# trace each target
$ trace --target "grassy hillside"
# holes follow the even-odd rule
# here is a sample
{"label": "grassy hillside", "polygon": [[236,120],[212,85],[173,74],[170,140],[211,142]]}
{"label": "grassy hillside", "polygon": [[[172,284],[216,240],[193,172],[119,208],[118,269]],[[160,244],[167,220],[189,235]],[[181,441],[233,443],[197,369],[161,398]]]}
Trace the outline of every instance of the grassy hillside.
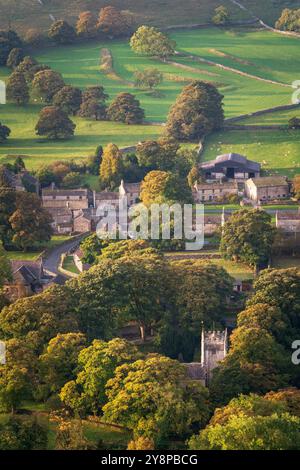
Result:
{"label": "grassy hillside", "polygon": [[[154,24],[160,26],[166,26],[184,24],[205,23],[209,22],[215,7],[224,4],[229,8],[233,20],[242,20],[249,19],[249,14],[236,6],[229,0],[185,0],[184,4],[179,0],[153,0],[149,1],[141,0],[42,0],[41,4],[38,0],[0,0],[0,26],[6,28],[9,23],[20,31],[24,31],[29,27],[36,27],[43,30],[47,29],[52,21],[49,15],[53,15],[56,19],[65,18],[73,23],[79,11],[88,9],[96,11],[109,4],[124,10],[128,10],[134,14],[139,23]],[[266,21],[273,23],[278,17],[284,7],[296,7],[300,5],[300,0],[241,0],[242,3]]]}
{"label": "grassy hillside", "polygon": [[[289,85],[300,73],[300,68],[297,56],[298,39],[283,37],[267,31],[227,30],[215,28],[187,31],[181,31],[171,34],[177,42],[177,50],[196,57],[175,56],[170,63],[163,63],[133,54],[126,41],[96,42],[42,50],[37,55],[37,59],[62,73],[66,82],[83,88],[88,85],[103,84],[111,99],[119,92],[130,91],[139,98],[149,123],[164,122],[170,107],[185,84],[194,79],[206,80],[216,84],[225,97],[225,113],[227,117],[235,116],[278,105],[287,104],[291,101],[292,88],[248,77],[200,62],[196,59],[203,58],[229,66],[266,80],[272,79]],[[24,108],[9,104],[1,107],[1,120],[13,130],[8,142],[0,146],[0,157],[4,160],[17,154],[25,155],[27,168],[35,168],[42,163],[70,157],[80,159],[92,153],[98,145],[114,142],[120,146],[132,145],[141,140],[152,139],[162,132],[163,127],[155,125],[130,126],[108,122],[97,122],[74,117],[77,126],[74,140],[51,142],[36,138],[34,130],[40,106],[34,102]],[[154,94],[134,87],[133,71],[154,65],[163,72],[163,82],[159,87],[158,93]],[[108,47],[113,55],[114,75],[106,75],[100,68],[100,52],[102,47]],[[276,122],[287,124],[287,113],[276,114]],[[0,71],[0,79],[6,78],[9,71],[3,67]],[[293,152],[299,149],[299,143],[293,142]]]}

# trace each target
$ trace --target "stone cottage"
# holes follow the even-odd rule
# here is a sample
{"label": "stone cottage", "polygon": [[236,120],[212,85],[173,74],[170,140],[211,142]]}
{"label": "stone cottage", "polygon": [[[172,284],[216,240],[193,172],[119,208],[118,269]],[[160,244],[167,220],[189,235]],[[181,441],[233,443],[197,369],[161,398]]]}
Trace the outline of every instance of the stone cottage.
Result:
{"label": "stone cottage", "polygon": [[286,199],[290,197],[290,186],[286,177],[282,176],[266,176],[268,177],[252,178],[248,179],[245,184],[245,193],[247,198],[259,204],[268,202],[269,201]]}

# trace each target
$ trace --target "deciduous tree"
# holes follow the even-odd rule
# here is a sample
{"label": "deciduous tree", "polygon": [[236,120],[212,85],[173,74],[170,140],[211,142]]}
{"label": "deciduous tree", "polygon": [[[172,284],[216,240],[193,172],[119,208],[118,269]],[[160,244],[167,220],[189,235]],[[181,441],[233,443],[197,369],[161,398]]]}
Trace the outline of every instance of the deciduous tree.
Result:
{"label": "deciduous tree", "polygon": [[142,123],[145,116],[144,110],[140,106],[139,100],[135,98],[135,96],[129,93],[119,93],[110,105],[108,109],[108,118],[113,121],[119,122],[123,122],[127,124],[138,124]]}
{"label": "deciduous tree", "polygon": [[130,31],[130,27],[127,18],[127,16],[113,6],[108,6],[101,9],[99,15],[97,26],[98,31],[106,36],[114,38],[128,35]]}
{"label": "deciduous tree", "polygon": [[23,49],[19,48],[15,48],[10,51],[10,52],[6,63],[7,67],[14,69],[15,68],[21,63],[24,58],[24,56]]}
{"label": "deciduous tree", "polygon": [[59,92],[65,85],[64,81],[60,73],[56,72],[52,70],[43,70],[36,73],[33,80],[32,85],[35,94],[39,97],[46,103],[51,103],[52,100],[55,94]]}
{"label": "deciduous tree", "polygon": [[108,402],[103,408],[105,421],[123,425],[133,430],[135,440],[139,437],[150,438],[157,444],[171,435],[181,436],[190,431],[193,424],[204,425],[207,421],[209,414],[207,390],[198,382],[188,380],[186,368],[178,362],[163,356],[154,355],[144,360],[139,360],[131,364],[125,364],[117,368],[114,376],[107,384],[107,392]]}
{"label": "deciduous tree", "polygon": [[49,38],[53,40],[55,43],[60,44],[69,44],[75,41],[76,37],[76,33],[74,28],[67,21],[63,20],[59,20],[55,22],[54,22],[50,28],[48,34]]}
{"label": "deciduous tree", "polygon": [[130,45],[134,52],[144,55],[151,56],[157,56],[163,58],[165,58],[174,54],[176,45],[175,41],[171,40],[164,34],[154,27],[146,26],[140,26],[131,38]]}
{"label": "deciduous tree", "polygon": [[6,92],[7,94],[7,99],[19,105],[24,105],[28,103],[29,99],[29,88],[24,76],[22,73],[15,71],[10,76],[7,82]]}
{"label": "deciduous tree", "polygon": [[50,340],[44,352],[39,358],[39,362],[40,378],[42,383],[44,398],[50,393],[58,393],[65,383],[75,378],[76,374],[75,371],[77,364],[78,355],[82,349],[86,346],[86,341],[85,336],[81,333],[68,333],[66,334],[59,334]]}
{"label": "deciduous tree", "polygon": [[166,126],[166,130],[167,134],[180,141],[201,139],[211,132],[218,129],[222,126],[224,120],[223,103],[223,95],[220,94],[215,86],[206,82],[199,81],[195,81],[184,87],[181,93],[177,98],[169,113]]}
{"label": "deciduous tree", "polygon": [[220,248],[224,257],[243,262],[255,268],[262,264],[267,263],[270,255],[275,236],[276,231],[271,222],[271,216],[264,211],[257,209],[247,210],[249,209],[242,209],[233,214],[225,224],[222,230],[222,235]]}
{"label": "deciduous tree", "polygon": [[95,17],[91,11],[84,11],[79,14],[79,16],[76,25],[76,31],[78,36],[83,38],[88,39],[96,37],[97,33],[96,19]]}
{"label": "deciduous tree", "polygon": [[137,87],[142,88],[148,88],[151,90],[156,87],[161,83],[163,79],[163,75],[158,69],[154,68],[149,68],[142,70],[138,70],[134,73],[135,83]]}
{"label": "deciduous tree", "polygon": [[42,207],[40,198],[35,194],[27,192],[18,192],[16,198],[16,210],[11,216],[9,220],[14,233],[12,240],[17,246],[25,251],[28,247],[32,247],[39,242],[47,242],[51,239],[52,231],[51,225],[52,219],[51,215]]}
{"label": "deciduous tree", "polygon": [[103,187],[107,187],[113,189],[117,187],[120,184],[122,177],[123,164],[122,159],[122,154],[119,149],[115,144],[108,144],[104,149],[102,157],[102,161],[100,167],[100,177],[101,183]]}
{"label": "deciduous tree", "polygon": [[80,352],[78,357],[77,376],[73,380],[66,383],[60,392],[60,396],[63,403],[76,412],[83,415],[91,413],[96,414],[101,414],[102,407],[106,402],[105,388],[107,381],[113,377],[116,367],[126,363],[132,362],[139,358],[140,354],[134,345],[123,339],[116,338],[108,342],[98,340],[94,340],[92,344]]}
{"label": "deciduous tree", "polygon": [[59,107],[68,114],[72,114],[73,116],[79,111],[82,100],[82,94],[81,89],[70,86],[64,86],[54,95],[53,100],[53,104],[58,107]]}
{"label": "deciduous tree", "polygon": [[37,135],[46,137],[49,139],[57,140],[60,139],[65,139],[69,138],[73,136],[76,125],[68,116],[63,110],[58,107],[54,106],[47,106],[41,110],[37,124],[35,128]]}

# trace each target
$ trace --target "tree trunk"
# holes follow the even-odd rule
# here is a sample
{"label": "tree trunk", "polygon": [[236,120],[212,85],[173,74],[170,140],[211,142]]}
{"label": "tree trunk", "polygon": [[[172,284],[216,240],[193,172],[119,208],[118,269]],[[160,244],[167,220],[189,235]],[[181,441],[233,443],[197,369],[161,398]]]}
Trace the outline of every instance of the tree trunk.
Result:
{"label": "tree trunk", "polygon": [[144,343],[146,339],[145,326],[144,324],[141,324],[139,325],[141,338]]}

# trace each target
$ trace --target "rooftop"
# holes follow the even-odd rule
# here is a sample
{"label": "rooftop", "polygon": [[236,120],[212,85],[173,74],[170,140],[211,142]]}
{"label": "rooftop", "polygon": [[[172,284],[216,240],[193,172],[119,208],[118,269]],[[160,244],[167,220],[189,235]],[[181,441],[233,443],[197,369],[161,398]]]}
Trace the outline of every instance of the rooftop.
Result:
{"label": "rooftop", "polygon": [[89,190],[84,188],[79,188],[81,189],[43,189],[42,192],[42,196],[74,196],[88,196]]}
{"label": "rooftop", "polygon": [[248,181],[252,181],[255,186],[260,188],[274,186],[281,186],[286,185],[288,184],[287,179],[286,177],[282,176],[267,176],[265,177],[261,177],[253,179],[248,180]]}
{"label": "rooftop", "polygon": [[227,153],[229,154],[225,154],[217,156],[216,159],[202,163],[200,166],[201,168],[206,169],[213,167],[218,164],[223,163],[231,162],[240,165],[245,166],[250,170],[254,172],[259,172],[261,167],[259,163],[249,160],[244,156],[236,153]]}
{"label": "rooftop", "polygon": [[197,188],[197,190],[213,190],[230,189],[237,190],[238,188],[238,183],[235,181],[231,181],[233,182],[215,183],[197,183],[195,184],[195,188]]}
{"label": "rooftop", "polygon": [[276,212],[276,216],[278,220],[300,220],[300,211],[290,210],[292,211],[278,211]]}

